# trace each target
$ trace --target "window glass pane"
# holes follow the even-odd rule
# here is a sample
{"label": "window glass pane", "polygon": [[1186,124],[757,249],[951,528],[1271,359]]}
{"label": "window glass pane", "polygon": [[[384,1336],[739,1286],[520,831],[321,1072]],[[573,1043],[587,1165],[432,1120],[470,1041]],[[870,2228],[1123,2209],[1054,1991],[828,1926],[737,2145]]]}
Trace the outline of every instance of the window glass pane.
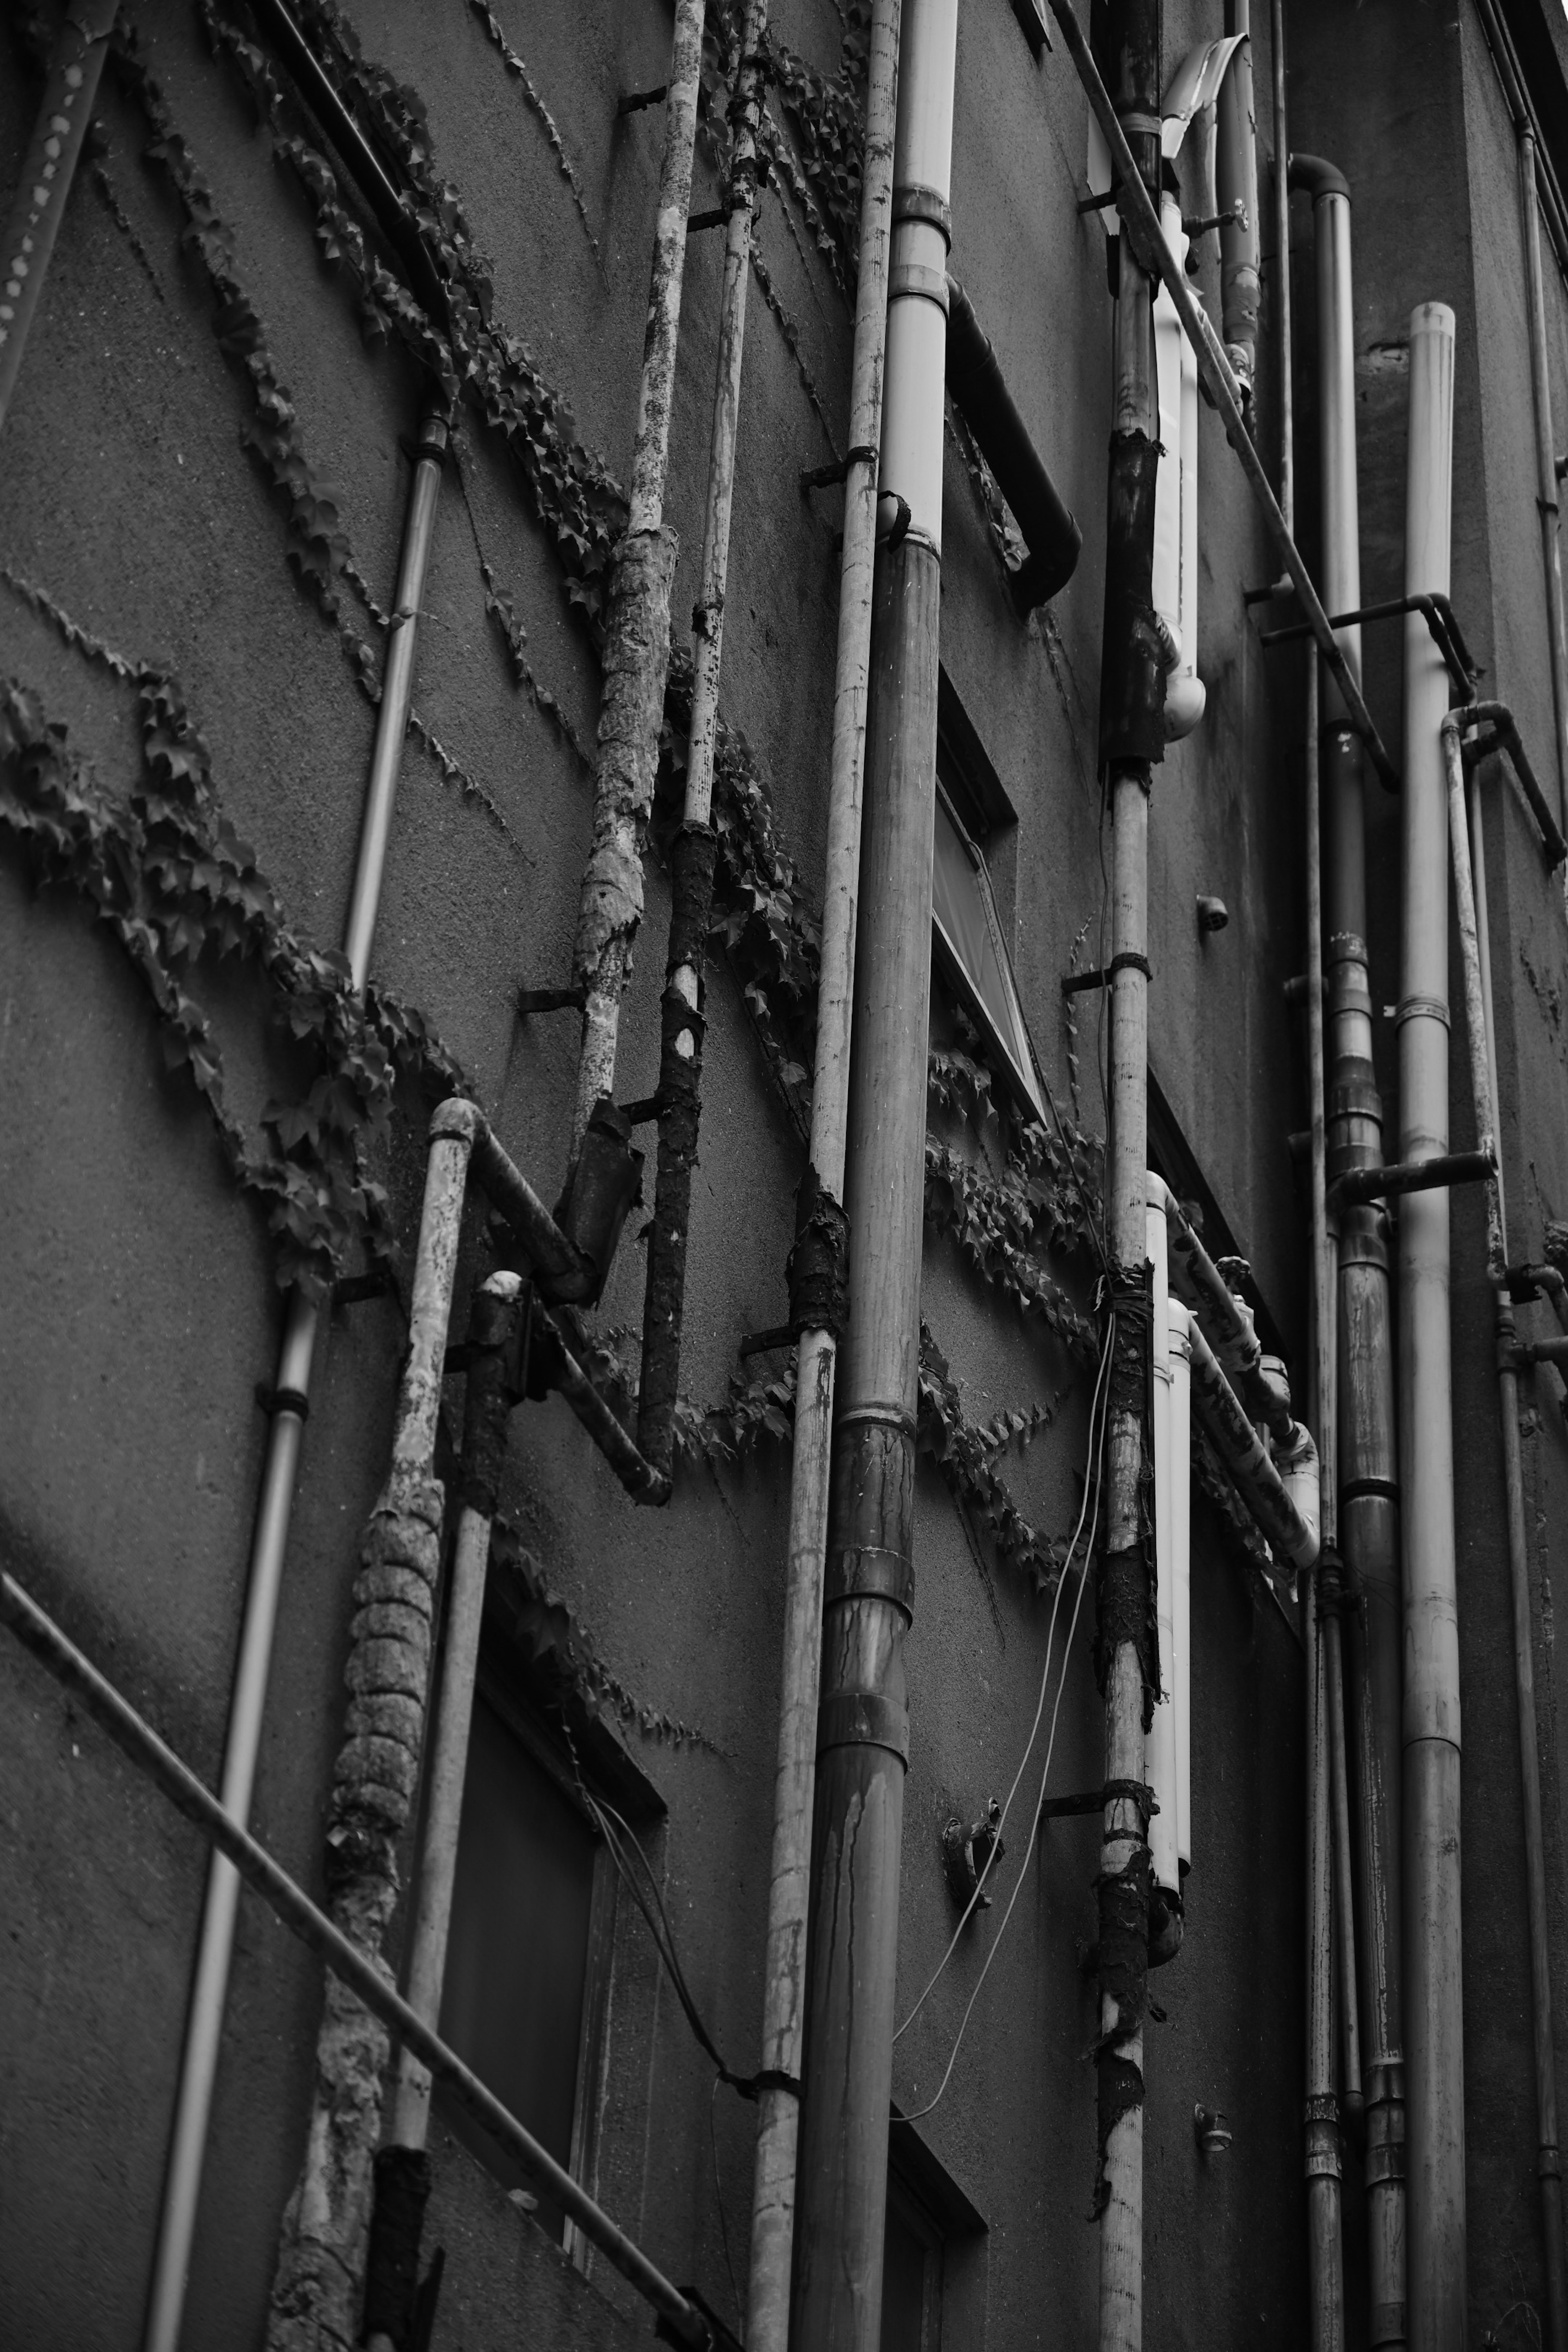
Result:
{"label": "window glass pane", "polygon": [[938,941],[954,966],[971,1013],[990,1035],[1027,1103],[1038,1117],[1043,1115],[1025,1022],[982,856],[964,834],[943,793],[938,792],[933,843],[932,911]]}
{"label": "window glass pane", "polygon": [[[476,1695],[462,1812],[440,2033],[563,2166],[570,2160],[590,1931],[595,1841],[580,1814],[483,1698]],[[510,2187],[525,2185],[521,2172],[458,2105],[437,2092],[450,2128]],[[538,2218],[559,2237],[563,2217],[542,2203]]]}
{"label": "window glass pane", "polygon": [[880,2352],[923,2352],[924,2334],[925,2276],[928,2251],[926,2244],[904,2218],[895,2199],[889,2199],[887,2211],[882,2313],[879,2343]]}

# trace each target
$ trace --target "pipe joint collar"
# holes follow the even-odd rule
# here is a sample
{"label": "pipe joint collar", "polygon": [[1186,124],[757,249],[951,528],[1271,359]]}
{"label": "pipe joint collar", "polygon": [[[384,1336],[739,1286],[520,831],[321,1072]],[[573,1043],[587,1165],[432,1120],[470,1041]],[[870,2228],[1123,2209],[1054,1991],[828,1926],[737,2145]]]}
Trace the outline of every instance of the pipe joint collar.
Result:
{"label": "pipe joint collar", "polygon": [[464,1141],[471,1150],[489,1130],[487,1118],[479,1106],[466,1097],[454,1097],[442,1103],[432,1116],[428,1131],[430,1140],[455,1139]]}
{"label": "pipe joint collar", "polygon": [[835,1554],[829,1562],[825,1587],[825,1605],[851,1599],[883,1599],[896,1605],[910,1621],[913,1615],[914,1576],[913,1563],[907,1554],[887,1547],[859,1546],[845,1548]]}
{"label": "pipe joint collar", "polygon": [[946,198],[935,188],[919,184],[895,187],[892,194],[891,215],[893,226],[907,221],[924,222],[937,227],[951,249],[952,226],[951,207]]}
{"label": "pipe joint collar", "polygon": [[909,1753],[909,1714],[907,1705],[880,1692],[856,1690],[836,1692],[824,1698],[819,1709],[817,1751],[819,1760],[835,1748],[847,1747],[874,1747],[887,1749],[907,1770]]}
{"label": "pipe joint collar", "polygon": [[917,262],[900,262],[894,265],[889,273],[888,298],[889,303],[900,298],[917,298],[931,301],[947,316],[949,309],[948,278],[945,269]]}

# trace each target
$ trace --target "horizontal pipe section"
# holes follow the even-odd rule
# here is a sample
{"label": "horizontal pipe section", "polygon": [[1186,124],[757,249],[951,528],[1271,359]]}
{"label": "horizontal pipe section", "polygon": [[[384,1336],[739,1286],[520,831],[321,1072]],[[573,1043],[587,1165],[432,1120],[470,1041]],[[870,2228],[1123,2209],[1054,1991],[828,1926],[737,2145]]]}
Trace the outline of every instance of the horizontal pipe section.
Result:
{"label": "horizontal pipe section", "polygon": [[1472,1182],[1489,1181],[1498,1173],[1495,1150],[1485,1149],[1436,1156],[1429,1160],[1347,1171],[1334,1181],[1330,1189],[1331,1205],[1336,1208],[1357,1206],[1397,1195],[1451,1187]]}
{"label": "horizontal pipe section", "polygon": [[1215,1445],[1222,1465],[1260,1529],[1297,1567],[1310,1568],[1319,1554],[1319,1534],[1303,1514],[1196,1323],[1191,1327],[1192,1405]]}
{"label": "horizontal pipe section", "polygon": [[1396,788],[1399,778],[1284,518],[1243,417],[1238,382],[1208,320],[1194,300],[1162,233],[1157,217],[1069,0],[1049,0],[1093,111],[1110,147],[1116,178],[1118,205],[1142,266],[1163,281],[1197,358],[1201,379],[1225,425],[1226,436],[1252,486],[1271,538],[1298,593],[1313,635],[1345,701],[1348,715],[1384,782]]}
{"label": "horizontal pipe section", "polygon": [[100,1725],[127,1756],[228,1861],[293,1934],[318,1956],[374,2016],[458,2096],[487,2133],[516,2161],[541,2195],[555,2203],[658,2314],[668,2333],[694,2352],[713,2352],[715,2339],[705,2319],[395,1990],[370,1959],[320,1910],[261,1845],[226,1814],[216,1799],[11,1576],[0,1571],[0,1620]]}
{"label": "horizontal pipe section", "polygon": [[668,1502],[672,1489],[671,1478],[648,1462],[571,1353],[554,1319],[542,1312],[540,1319],[559,1347],[559,1360],[551,1370],[551,1381],[589,1433],[631,1497],[639,1504],[659,1507]]}
{"label": "horizontal pipe section", "polygon": [[471,1171],[531,1263],[542,1294],[553,1302],[569,1302],[591,1296],[597,1278],[594,1265],[562,1230],[497,1139],[482,1110],[468,1098],[454,1097],[439,1107],[432,1121],[431,1134],[467,1134],[471,1145]]}
{"label": "horizontal pipe section", "polygon": [[1029,559],[1012,578],[1012,596],[1018,611],[1026,614],[1055,595],[1073,575],[1082,548],[1082,533],[1037,452],[1009,391],[994,351],[963,288],[949,274],[947,284],[949,302],[945,367],[947,391],[964,417],[1029,547]]}

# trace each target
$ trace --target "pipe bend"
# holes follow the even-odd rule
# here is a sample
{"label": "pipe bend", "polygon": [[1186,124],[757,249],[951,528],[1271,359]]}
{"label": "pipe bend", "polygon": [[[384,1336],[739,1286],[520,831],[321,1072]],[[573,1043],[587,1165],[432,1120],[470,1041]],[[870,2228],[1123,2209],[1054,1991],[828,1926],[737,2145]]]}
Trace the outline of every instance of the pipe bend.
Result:
{"label": "pipe bend", "polygon": [[1290,187],[1309,193],[1314,201],[1331,195],[1343,196],[1348,203],[1352,198],[1350,184],[1341,171],[1326,159],[1303,152],[1292,152],[1289,160],[1288,183]]}
{"label": "pipe bend", "polygon": [[458,1138],[467,1141],[471,1149],[489,1134],[489,1122],[478,1104],[466,1097],[453,1096],[438,1106],[431,1119],[428,1131],[430,1138]]}
{"label": "pipe bend", "polygon": [[1029,550],[1028,561],[1013,575],[1014,602],[1025,614],[1055,595],[1073,576],[1082,547],[1082,532],[1035,446],[1009,389],[991,341],[961,283],[947,276],[948,329],[945,348],[946,388],[961,410],[1018,524]]}

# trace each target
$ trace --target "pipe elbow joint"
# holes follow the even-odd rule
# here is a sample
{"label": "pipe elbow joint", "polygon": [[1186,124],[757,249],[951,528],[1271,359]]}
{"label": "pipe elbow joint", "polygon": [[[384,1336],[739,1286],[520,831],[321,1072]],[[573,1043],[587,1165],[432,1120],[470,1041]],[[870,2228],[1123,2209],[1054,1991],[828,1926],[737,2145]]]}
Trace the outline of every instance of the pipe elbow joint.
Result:
{"label": "pipe elbow joint", "polygon": [[1321,1484],[1319,1454],[1314,1439],[1303,1424],[1294,1423],[1289,1440],[1273,1444],[1274,1457],[1287,1493],[1303,1526],[1303,1536],[1289,1547],[1290,1560],[1297,1569],[1310,1569],[1316,1563],[1321,1549]]}
{"label": "pipe elbow joint", "polygon": [[1164,726],[1166,740],[1179,740],[1195,730],[1203,719],[1206,706],[1206,689],[1202,680],[1191,674],[1177,674],[1168,678],[1164,708]]}
{"label": "pipe elbow joint", "polygon": [[1342,195],[1347,202],[1351,201],[1351,185],[1339,169],[1325,159],[1304,152],[1292,152],[1289,160],[1288,181],[1289,187],[1308,192],[1314,201],[1331,195]]}
{"label": "pipe elbow joint", "polygon": [[455,1139],[464,1140],[472,1150],[489,1131],[488,1122],[480,1108],[468,1097],[451,1097],[438,1106],[431,1119],[428,1132],[431,1139]]}

